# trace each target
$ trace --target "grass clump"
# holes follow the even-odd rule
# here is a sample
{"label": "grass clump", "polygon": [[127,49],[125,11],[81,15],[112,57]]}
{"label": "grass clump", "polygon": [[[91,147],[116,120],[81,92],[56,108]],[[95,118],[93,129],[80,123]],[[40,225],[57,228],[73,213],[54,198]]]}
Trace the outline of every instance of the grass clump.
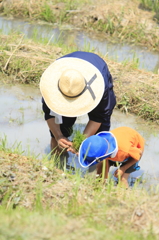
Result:
{"label": "grass clump", "polygon": [[83,6],[89,2],[89,0],[81,0],[83,1],[75,0],[65,0],[61,2],[60,0],[42,0],[44,1],[38,0],[32,0],[34,1],[26,0],[21,0],[20,3],[16,0],[13,0],[12,3],[6,1],[2,1],[0,8],[0,12],[1,12],[6,16],[10,16],[23,17],[28,18],[32,20],[41,20],[52,23],[62,23],[70,20],[71,16],[68,11],[79,9],[82,5]]}
{"label": "grass clump", "polygon": [[40,78],[44,70],[55,60],[61,56],[65,54],[66,50],[68,52],[66,48],[70,46],[68,46],[61,48],[59,45],[62,43],[46,43],[40,42],[37,44],[36,40],[25,39],[23,35],[15,33],[13,33],[7,36],[5,35],[1,35],[1,45],[0,66],[0,73],[4,74],[7,76],[14,76],[12,80],[14,84],[15,83],[31,84],[35,84],[39,83]]}
{"label": "grass clump", "polygon": [[78,130],[74,132],[74,135],[72,143],[73,141],[73,148],[74,148],[76,152],[78,152],[81,144],[86,138],[86,135],[82,133]]}
{"label": "grass clump", "polygon": [[53,158],[49,161],[45,159],[40,160],[25,156],[0,150],[0,199],[1,203],[0,208],[0,239],[21,239],[25,240],[29,239],[33,240],[46,239],[50,240],[55,239],[61,240],[64,239],[79,239],[83,240],[87,237],[88,240],[101,239],[105,239],[105,236],[112,240],[118,239],[145,240],[157,240],[159,235],[158,230],[159,215],[157,209],[159,209],[159,204],[157,200],[159,196],[157,191],[149,192],[137,185],[132,189],[124,189],[117,185],[116,188],[110,180],[107,184],[103,184],[92,175],[86,174],[83,178],[76,172],[72,174],[60,170],[55,167]]}
{"label": "grass clump", "polygon": [[141,4],[141,6],[148,10],[151,10],[157,13],[159,13],[159,0],[140,0]]}
{"label": "grass clump", "polygon": [[153,17],[156,22],[156,19],[158,23],[159,21],[159,0],[140,0],[141,4],[140,3],[141,8],[146,9],[146,10],[155,12],[155,13],[154,17]]}

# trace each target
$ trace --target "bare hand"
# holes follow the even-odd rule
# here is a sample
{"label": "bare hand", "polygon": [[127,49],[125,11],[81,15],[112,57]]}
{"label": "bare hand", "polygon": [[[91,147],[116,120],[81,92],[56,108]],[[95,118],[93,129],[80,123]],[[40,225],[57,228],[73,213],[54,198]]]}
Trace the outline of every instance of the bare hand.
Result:
{"label": "bare hand", "polygon": [[117,178],[121,178],[124,173],[124,171],[120,168],[116,170],[114,174],[115,177]]}
{"label": "bare hand", "polygon": [[68,139],[65,137],[63,136],[58,139],[57,140],[58,145],[60,149],[67,149],[72,146],[72,142]]}
{"label": "bare hand", "polygon": [[74,154],[78,155],[78,151],[77,153],[76,151],[73,147],[69,147],[68,149],[67,147],[67,151],[69,151],[73,153]]}

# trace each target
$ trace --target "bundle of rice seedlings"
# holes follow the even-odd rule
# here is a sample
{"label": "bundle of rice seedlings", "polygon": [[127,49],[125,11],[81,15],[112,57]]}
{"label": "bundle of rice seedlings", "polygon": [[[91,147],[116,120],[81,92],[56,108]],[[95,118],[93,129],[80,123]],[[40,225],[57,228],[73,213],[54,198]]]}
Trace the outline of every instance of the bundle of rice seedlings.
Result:
{"label": "bundle of rice seedlings", "polygon": [[77,129],[74,133],[73,142],[72,140],[73,144],[74,145],[72,145],[76,152],[78,152],[81,144],[86,138],[86,135],[82,133],[78,130]]}

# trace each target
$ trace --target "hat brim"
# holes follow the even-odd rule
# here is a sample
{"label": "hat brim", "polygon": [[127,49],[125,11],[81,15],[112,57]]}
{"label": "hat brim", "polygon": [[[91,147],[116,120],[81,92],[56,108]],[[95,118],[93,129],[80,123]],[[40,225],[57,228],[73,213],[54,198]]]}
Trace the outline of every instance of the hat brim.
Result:
{"label": "hat brim", "polygon": [[[44,72],[41,77],[40,82],[40,90],[43,97],[48,107],[54,112],[62,116],[71,117],[77,117],[85,114],[91,111],[97,106],[101,99],[103,95],[105,87],[104,79],[100,71],[92,64],[82,59],[70,57],[65,57],[57,60],[50,65]],[[88,89],[82,94],[75,98],[70,98],[63,95],[60,91],[58,87],[58,82],[63,71],[69,69],[73,69],[79,71],[83,76],[88,83],[92,77],[96,74],[96,78],[91,84],[91,88],[95,96],[95,99],[93,99],[91,94]]]}
{"label": "hat brim", "polygon": [[106,154],[97,158],[96,157],[90,162],[91,161],[87,160],[87,156],[84,155],[86,154],[83,150],[83,144],[86,139],[83,141],[80,147],[79,151],[78,160],[82,168],[87,168],[94,165],[103,160],[109,157],[115,157],[117,153],[118,149],[117,141],[116,140],[115,136],[110,132],[104,131],[99,133],[95,135],[97,135],[105,139],[109,142],[109,146]]}

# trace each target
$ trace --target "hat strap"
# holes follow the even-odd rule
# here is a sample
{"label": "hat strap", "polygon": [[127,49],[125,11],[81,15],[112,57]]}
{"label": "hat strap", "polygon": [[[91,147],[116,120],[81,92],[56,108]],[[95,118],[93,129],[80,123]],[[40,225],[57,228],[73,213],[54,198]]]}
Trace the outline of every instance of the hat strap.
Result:
{"label": "hat strap", "polygon": [[59,80],[58,83],[58,88],[61,93],[65,96],[71,98],[75,98],[81,95],[88,89],[94,101],[96,97],[91,87],[90,86],[97,77],[97,76],[95,73],[94,76],[87,82],[85,78],[85,87],[82,91],[82,92],[75,96],[69,96],[63,93],[60,88],[59,85]]}
{"label": "hat strap", "polygon": [[95,73],[94,75],[89,81],[88,83],[85,79],[86,85],[85,91],[88,89],[94,101],[96,97],[91,87],[90,86],[97,77],[97,76]]}

